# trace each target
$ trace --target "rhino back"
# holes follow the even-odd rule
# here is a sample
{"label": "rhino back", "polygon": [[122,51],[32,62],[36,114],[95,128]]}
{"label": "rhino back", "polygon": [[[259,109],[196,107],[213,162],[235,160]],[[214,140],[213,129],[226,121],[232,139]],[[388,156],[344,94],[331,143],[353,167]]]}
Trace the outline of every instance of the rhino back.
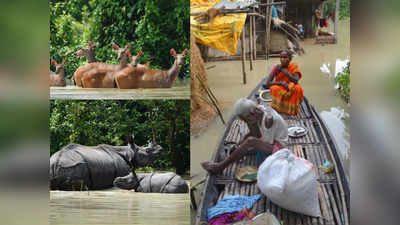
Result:
{"label": "rhino back", "polygon": [[146,174],[144,178],[140,180],[140,185],[142,189],[141,191],[143,192],[162,193],[187,193],[188,191],[188,186],[185,180],[175,173],[170,172],[168,173],[158,173]]}
{"label": "rhino back", "polygon": [[89,189],[100,189],[112,187],[114,179],[117,177],[126,175],[130,172],[130,168],[126,161],[110,148],[99,146],[92,147],[74,144],[69,144],[61,150],[53,155],[50,160],[50,173],[52,177],[64,177],[64,179],[71,179],[71,177],[75,180],[79,179],[84,180]]}

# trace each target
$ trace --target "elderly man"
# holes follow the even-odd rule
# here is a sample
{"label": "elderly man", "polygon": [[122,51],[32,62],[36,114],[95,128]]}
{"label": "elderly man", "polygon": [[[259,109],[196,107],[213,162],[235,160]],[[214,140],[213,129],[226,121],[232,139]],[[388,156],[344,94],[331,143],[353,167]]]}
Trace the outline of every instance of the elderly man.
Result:
{"label": "elderly man", "polygon": [[234,114],[236,115],[248,125],[249,131],[240,142],[238,148],[228,157],[224,161],[215,163],[207,161],[201,164],[204,169],[211,173],[218,173],[222,171],[231,163],[239,160],[250,151],[257,151],[269,154],[274,153],[287,145],[288,135],[287,125],[281,116],[274,110],[271,107],[265,108],[248,99],[242,98],[234,104]]}

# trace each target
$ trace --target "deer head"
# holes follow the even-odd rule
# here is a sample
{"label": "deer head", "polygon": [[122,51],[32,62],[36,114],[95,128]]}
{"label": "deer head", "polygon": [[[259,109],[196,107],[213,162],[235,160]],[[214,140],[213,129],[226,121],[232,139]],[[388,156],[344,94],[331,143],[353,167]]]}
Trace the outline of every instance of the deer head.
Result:
{"label": "deer head", "polygon": [[75,52],[74,55],[76,57],[82,57],[84,56],[88,58],[90,57],[92,57],[90,56],[94,54],[94,51],[97,47],[98,46],[93,44],[89,41],[87,46],[84,47]]}
{"label": "deer head", "polygon": [[128,51],[130,47],[130,43],[126,44],[125,48],[120,48],[117,44],[113,43],[112,46],[117,52],[118,56],[117,55],[117,60],[121,62],[121,61],[125,59],[126,61],[128,54],[127,56],[127,51]]}
{"label": "deer head", "polygon": [[135,55],[131,56],[129,50],[128,51],[128,57],[132,58],[131,59],[131,63],[130,64],[135,67],[137,66],[139,58],[141,58],[143,55],[142,51],[140,49],[139,52],[138,51],[137,55]]}
{"label": "deer head", "polygon": [[170,50],[171,55],[175,58],[175,63],[173,63],[180,67],[183,65],[184,59],[188,52],[186,48],[181,54],[176,54],[175,50],[173,49]]}
{"label": "deer head", "polygon": [[52,59],[54,60],[51,60],[51,62],[55,67],[56,68],[55,73],[58,74],[63,73],[64,71],[65,63],[66,63],[64,59],[62,59],[62,63],[60,64],[57,63],[56,60]]}

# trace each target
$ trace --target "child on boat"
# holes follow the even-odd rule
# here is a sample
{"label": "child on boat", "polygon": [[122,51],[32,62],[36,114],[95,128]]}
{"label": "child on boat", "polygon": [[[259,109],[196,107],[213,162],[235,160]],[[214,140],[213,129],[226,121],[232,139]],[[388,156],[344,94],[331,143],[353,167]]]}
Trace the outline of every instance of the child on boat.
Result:
{"label": "child on boat", "polygon": [[302,74],[296,63],[291,62],[292,58],[292,52],[285,50],[280,53],[280,60],[281,64],[275,65],[270,74],[264,87],[270,89],[272,99],[271,106],[278,111],[293,115],[297,114],[299,111],[299,107],[304,97],[303,90],[298,82],[301,78]]}
{"label": "child on boat", "polygon": [[211,173],[218,173],[222,171],[231,163],[239,160],[250,151],[256,151],[263,152],[267,154],[275,153],[277,151],[285,147],[288,141],[288,131],[286,122],[283,119],[277,112],[270,107],[266,108],[257,104],[251,100],[245,98],[241,98],[234,104],[234,114],[236,115],[247,124],[249,131],[239,143],[237,149],[228,157],[224,161],[215,163],[208,161],[204,162],[201,164],[204,169]]}

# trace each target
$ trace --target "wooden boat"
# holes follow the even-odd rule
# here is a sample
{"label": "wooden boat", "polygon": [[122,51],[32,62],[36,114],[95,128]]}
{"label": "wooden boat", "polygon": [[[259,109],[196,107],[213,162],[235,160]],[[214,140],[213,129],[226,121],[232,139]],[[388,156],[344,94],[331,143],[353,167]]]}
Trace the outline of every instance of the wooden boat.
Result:
{"label": "wooden boat", "polygon": [[[300,125],[307,128],[308,132],[306,136],[295,138],[289,138],[289,143],[288,148],[292,150],[296,156],[305,158],[313,163],[316,168],[322,165],[328,160],[334,164],[334,172],[326,174],[317,168],[318,192],[322,217],[312,217],[293,212],[280,207],[270,201],[265,195],[253,206],[252,211],[258,215],[268,211],[272,213],[285,225],[296,225],[300,224],[309,225],[349,225],[349,215],[350,193],[348,179],[344,171],[342,160],[339,158],[337,146],[325,124],[316,111],[305,97],[301,105],[301,112],[297,115],[292,116],[284,114],[281,115],[289,125]],[[245,156],[241,161],[230,165],[221,174],[213,175],[208,174],[206,178],[195,220],[197,225],[207,220],[207,209],[213,206],[227,194],[235,195],[239,194],[249,196],[261,193],[256,182],[250,183],[240,182],[234,178],[237,169],[246,166],[257,166],[256,157],[254,153]],[[232,117],[228,123],[224,134],[217,149],[212,156],[212,161],[216,162],[221,161],[224,154],[224,147],[225,143],[234,142],[238,142],[248,131],[247,125],[236,117]],[[258,93],[263,90],[262,85],[267,80],[263,79],[247,98],[255,100],[261,104],[269,104],[269,101],[261,101],[258,97]]]}

